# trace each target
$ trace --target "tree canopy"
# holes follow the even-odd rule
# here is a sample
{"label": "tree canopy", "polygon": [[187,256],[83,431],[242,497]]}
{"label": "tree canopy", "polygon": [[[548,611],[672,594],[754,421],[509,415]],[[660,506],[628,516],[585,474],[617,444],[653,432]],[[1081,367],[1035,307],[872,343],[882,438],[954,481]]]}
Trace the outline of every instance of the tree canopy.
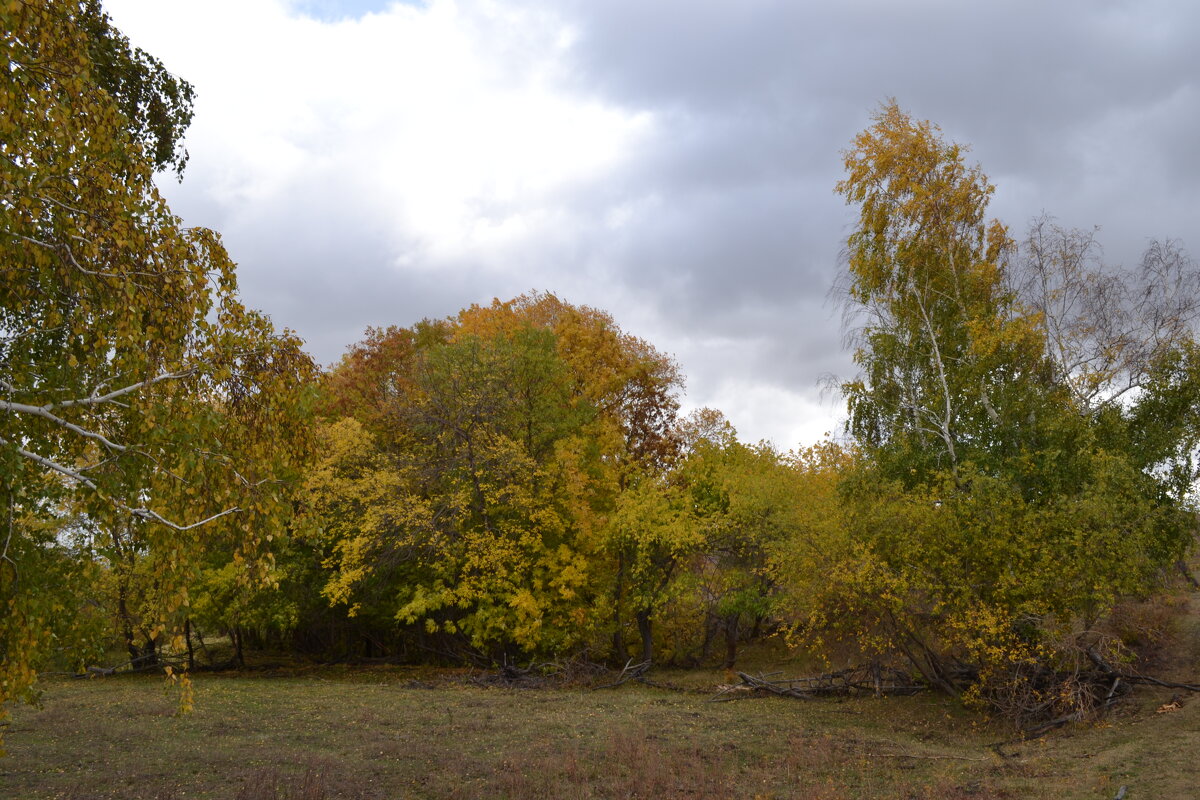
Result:
{"label": "tree canopy", "polygon": [[239,302],[234,267],[215,232],[183,226],[159,195],[151,179],[157,167],[183,168],[186,157],[178,143],[191,115],[191,89],[113,30],[96,3],[20,2],[0,6],[5,66],[0,75],[0,254],[0,481],[8,514],[0,567],[0,600],[7,609],[0,637],[0,703],[31,687],[36,653],[45,640],[51,611],[38,603],[38,586],[52,578],[41,566],[55,521],[77,512],[108,530],[131,529],[143,548],[173,554],[159,563],[183,565],[208,536],[223,530],[249,555],[291,506],[289,496],[308,449],[304,393],[316,370],[297,338]]}
{"label": "tree canopy", "polygon": [[[430,635],[462,633],[478,652],[516,648],[531,653],[580,645],[594,632],[606,568],[600,558],[616,493],[629,474],[669,457],[678,373],[673,363],[642,341],[622,333],[607,314],[568,305],[552,295],[532,295],[465,310],[455,318],[370,333],[326,378],[323,406],[330,415],[328,456],[312,485],[330,542],[333,573],[325,593],[358,614],[366,596],[382,597],[400,624],[421,623]],[[390,587],[378,595],[381,579]]]}
{"label": "tree canopy", "polygon": [[[969,686],[976,696],[1029,711],[1055,705],[1054,697],[1080,697],[1057,683],[1065,661],[1110,645],[1095,627],[1120,598],[1146,593],[1193,541],[1196,526],[1189,494],[1191,473],[1179,475],[1194,437],[1192,353],[1193,288],[1175,292],[1192,280],[1178,251],[1152,245],[1139,281],[1111,275],[1087,262],[1089,238],[1037,220],[1022,255],[1001,223],[984,221],[991,186],[979,168],[965,164],[963,147],[945,142],[932,124],[915,120],[889,102],[845,155],[847,175],[837,188],[861,212],[848,241],[846,300],[851,319],[861,320],[854,357],[862,374],[846,384],[851,430],[864,458],[845,484],[846,549],[825,594],[826,608],[809,619],[819,628],[833,625],[880,652],[903,654],[930,682],[957,693]],[[1136,440],[1173,443],[1152,453]]]}

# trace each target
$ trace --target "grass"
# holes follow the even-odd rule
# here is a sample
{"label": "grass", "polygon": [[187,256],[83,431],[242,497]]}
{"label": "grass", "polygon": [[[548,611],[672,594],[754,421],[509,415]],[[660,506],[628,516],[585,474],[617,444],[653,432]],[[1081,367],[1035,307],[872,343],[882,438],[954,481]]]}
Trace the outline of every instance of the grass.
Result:
{"label": "grass", "polygon": [[[161,677],[131,676],[48,681],[43,708],[16,707],[5,741],[10,755],[0,760],[0,798],[112,799],[331,800],[335,798],[793,798],[1111,798],[1125,784],[1128,799],[1192,797],[1200,777],[1200,697],[1169,714],[1154,713],[1171,692],[1142,691],[1104,723],[1077,726],[1038,741],[1005,747],[1003,756],[988,746],[1010,734],[938,696],[821,702],[766,698],[710,703],[702,692],[673,692],[630,684],[614,690],[560,689],[512,690],[476,686],[456,674],[389,668],[317,669],[284,675],[204,674],[196,678],[196,711],[182,718]],[[719,672],[659,676],[684,686],[722,681]]]}

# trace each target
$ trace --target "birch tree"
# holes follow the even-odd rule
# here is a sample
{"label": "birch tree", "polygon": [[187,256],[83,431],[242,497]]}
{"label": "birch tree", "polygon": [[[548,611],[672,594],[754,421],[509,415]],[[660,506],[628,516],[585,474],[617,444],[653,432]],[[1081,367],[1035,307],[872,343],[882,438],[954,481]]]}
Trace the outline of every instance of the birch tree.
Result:
{"label": "birch tree", "polygon": [[902,656],[932,684],[1022,716],[1085,710],[1093,696],[1079,659],[1116,645],[1098,627],[1119,599],[1148,593],[1192,542],[1197,527],[1187,491],[1196,436],[1200,370],[1190,328],[1197,306],[1196,277],[1178,248],[1153,246],[1135,279],[1096,267],[1092,236],[1037,223],[1020,260],[1003,224],[985,219],[992,187],[979,167],[966,165],[963,147],[945,141],[931,123],[914,120],[893,103],[886,104],[845,154],[846,176],[837,188],[860,212],[847,244],[846,298],[861,376],[844,384],[860,460],[844,481],[841,496],[847,535],[800,627],[814,637],[843,636],[875,655]]}
{"label": "birch tree", "polygon": [[39,584],[33,518],[53,519],[67,508],[124,530],[130,522],[150,547],[171,549],[165,563],[177,563],[210,532],[223,530],[236,539],[240,553],[260,550],[290,506],[287,497],[307,450],[303,396],[315,370],[294,334],[276,331],[267,318],[241,305],[234,266],[215,232],[183,226],[152,183],[155,168],[185,163],[179,139],[191,116],[191,89],[113,30],[96,2],[23,1],[1,4],[0,133],[0,491],[8,514],[0,538],[0,603],[5,610],[0,646],[0,703],[28,693],[47,630],[44,616],[34,610]]}
{"label": "birch tree", "polygon": [[1007,421],[1030,411],[1028,390],[1038,384],[1042,340],[1031,320],[1018,313],[1015,294],[1005,286],[1005,268],[1014,246],[1004,225],[985,216],[993,187],[979,168],[966,164],[964,147],[944,141],[933,124],[913,120],[893,102],[880,109],[874,125],[857,136],[845,156],[846,175],[836,190],[860,210],[859,222],[847,240],[846,309],[853,324],[854,358],[863,373],[843,386],[849,405],[851,430],[859,440],[889,452],[905,451],[905,468],[925,477],[938,468],[956,472],[964,459],[1015,444],[1003,440]]}

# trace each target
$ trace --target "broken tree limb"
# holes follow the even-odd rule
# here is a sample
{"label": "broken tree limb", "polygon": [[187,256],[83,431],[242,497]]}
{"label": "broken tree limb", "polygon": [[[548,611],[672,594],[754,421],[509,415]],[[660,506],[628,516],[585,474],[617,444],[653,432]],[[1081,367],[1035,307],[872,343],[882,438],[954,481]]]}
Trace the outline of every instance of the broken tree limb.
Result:
{"label": "broken tree limb", "polygon": [[631,657],[627,662],[615,681],[610,683],[595,687],[597,689],[606,689],[618,687],[632,680],[640,680],[649,669],[652,662],[648,661],[643,661],[637,664],[633,664]]}

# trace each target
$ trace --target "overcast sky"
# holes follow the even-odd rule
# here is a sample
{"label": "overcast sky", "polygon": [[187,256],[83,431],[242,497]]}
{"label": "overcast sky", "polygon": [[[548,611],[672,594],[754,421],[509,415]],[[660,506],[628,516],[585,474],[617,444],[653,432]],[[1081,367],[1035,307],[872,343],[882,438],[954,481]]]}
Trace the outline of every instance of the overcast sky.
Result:
{"label": "overcast sky", "polygon": [[685,405],[723,409],[745,440],[771,439],[784,450],[814,441],[843,417],[840,398],[820,395],[821,375],[853,373],[841,343],[840,315],[827,299],[853,214],[832,191],[840,175],[840,153],[887,97],[966,144],[998,188],[991,211],[1021,237],[1030,218],[1044,210],[1074,228],[1099,226],[1107,262],[1134,262],[1151,238],[1172,237],[1200,251],[1200,4],[1190,0],[923,0],[819,3],[794,0],[529,0],[386,2],[382,0],[106,0],[116,26],[197,88],[196,117],[186,142],[192,157],[182,185],[164,178],[163,190],[184,222],[220,230],[236,262],[245,301],[301,335],[318,362],[332,364],[369,326],[402,325],[535,289],[610,311],[622,327],[677,357],[688,379]]}

